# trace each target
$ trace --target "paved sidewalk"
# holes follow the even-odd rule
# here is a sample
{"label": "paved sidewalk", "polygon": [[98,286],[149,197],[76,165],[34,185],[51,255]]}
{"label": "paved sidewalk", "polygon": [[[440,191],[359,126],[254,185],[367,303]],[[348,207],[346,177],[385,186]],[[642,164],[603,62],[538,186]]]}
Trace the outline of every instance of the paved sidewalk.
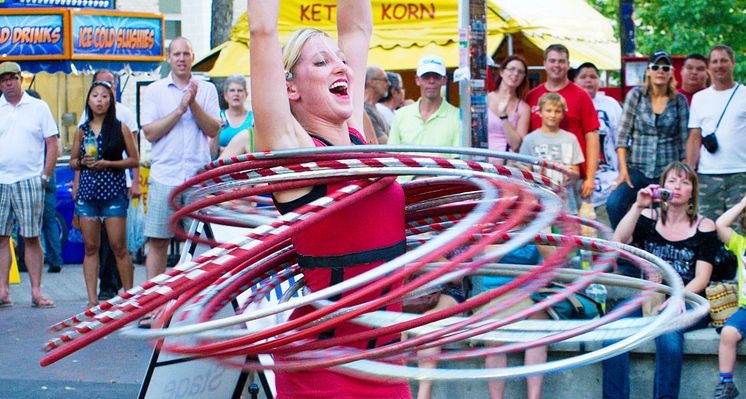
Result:
{"label": "paved sidewalk", "polygon": [[[62,303],[79,302],[84,306],[87,302],[87,298],[84,278],[82,264],[66,264],[60,273],[48,273],[45,265],[42,280],[42,289],[45,295],[58,304]],[[15,306],[31,306],[31,290],[29,278],[27,273],[20,273],[21,280],[20,284],[11,285],[11,297]],[[138,285],[145,281],[146,277],[145,267],[140,265],[136,265],[134,276],[134,284]]]}
{"label": "paved sidewalk", "polygon": [[[83,399],[98,398],[136,398],[153,350],[149,342],[127,339],[115,333],[47,367],[39,367],[39,361],[45,354],[41,349],[46,341],[55,336],[47,329],[49,325],[62,320],[82,310],[87,302],[82,265],[65,265],[61,273],[44,273],[42,279],[44,293],[58,305],[52,309],[36,309],[31,307],[31,292],[27,273],[21,273],[21,284],[11,286],[12,307],[0,309],[0,399],[45,398]],[[135,270],[135,282],[139,284],[145,279],[145,268],[139,265]]]}

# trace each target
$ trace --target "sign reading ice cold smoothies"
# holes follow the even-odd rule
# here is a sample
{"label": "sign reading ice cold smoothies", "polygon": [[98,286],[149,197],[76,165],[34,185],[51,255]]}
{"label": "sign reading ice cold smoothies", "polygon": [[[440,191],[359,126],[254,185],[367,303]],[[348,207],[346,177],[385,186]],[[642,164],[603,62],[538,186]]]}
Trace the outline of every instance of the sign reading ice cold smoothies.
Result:
{"label": "sign reading ice cold smoothies", "polygon": [[162,60],[164,55],[163,38],[163,21],[161,17],[149,15],[84,12],[72,12],[72,59],[150,61]]}
{"label": "sign reading ice cold smoothies", "polygon": [[57,59],[62,58],[68,55],[65,47],[64,34],[65,17],[64,13],[26,15],[14,14],[0,15],[0,54],[6,59],[30,60]]}

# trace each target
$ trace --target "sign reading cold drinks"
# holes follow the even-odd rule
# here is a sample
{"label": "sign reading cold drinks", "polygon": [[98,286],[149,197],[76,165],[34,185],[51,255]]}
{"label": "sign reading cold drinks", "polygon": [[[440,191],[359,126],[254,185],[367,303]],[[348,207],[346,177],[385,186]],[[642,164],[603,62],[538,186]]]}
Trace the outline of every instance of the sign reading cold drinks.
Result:
{"label": "sign reading cold drinks", "polygon": [[135,60],[162,59],[163,51],[162,18],[153,16],[149,17],[138,16],[85,13],[72,13],[72,59],[110,59]]}
{"label": "sign reading cold drinks", "polygon": [[29,59],[46,59],[59,58],[66,55],[63,33],[64,23],[64,13],[44,15],[18,15],[12,14],[0,16],[0,53],[4,58]]}
{"label": "sign reading cold drinks", "polygon": [[0,55],[3,60],[62,60],[66,59],[83,60],[138,61],[161,61],[164,57],[163,17],[159,15],[110,11],[75,10],[63,9],[40,9],[5,9],[0,16]]}

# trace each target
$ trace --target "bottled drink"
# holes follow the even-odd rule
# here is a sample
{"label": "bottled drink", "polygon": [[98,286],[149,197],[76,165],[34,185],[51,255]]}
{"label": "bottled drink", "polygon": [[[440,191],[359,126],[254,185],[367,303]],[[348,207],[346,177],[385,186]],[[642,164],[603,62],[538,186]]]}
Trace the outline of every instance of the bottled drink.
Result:
{"label": "bottled drink", "polygon": [[91,156],[94,160],[98,160],[98,156],[97,143],[95,137],[91,136],[86,136],[84,139],[84,147],[86,155]]}
{"label": "bottled drink", "polygon": [[607,289],[603,284],[593,283],[588,286],[585,291],[585,295],[586,295],[597,303],[601,306],[601,310],[605,313],[606,309]]}

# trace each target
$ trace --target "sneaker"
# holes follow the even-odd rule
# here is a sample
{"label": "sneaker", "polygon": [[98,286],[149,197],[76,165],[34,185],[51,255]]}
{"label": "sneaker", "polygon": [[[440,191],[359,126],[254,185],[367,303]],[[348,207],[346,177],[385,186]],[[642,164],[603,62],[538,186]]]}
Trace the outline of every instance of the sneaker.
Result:
{"label": "sneaker", "polygon": [[727,399],[736,398],[739,394],[738,390],[733,382],[719,382],[715,390],[714,399]]}
{"label": "sneaker", "polygon": [[59,265],[49,265],[48,268],[48,273],[57,273],[61,272],[62,267]]}

